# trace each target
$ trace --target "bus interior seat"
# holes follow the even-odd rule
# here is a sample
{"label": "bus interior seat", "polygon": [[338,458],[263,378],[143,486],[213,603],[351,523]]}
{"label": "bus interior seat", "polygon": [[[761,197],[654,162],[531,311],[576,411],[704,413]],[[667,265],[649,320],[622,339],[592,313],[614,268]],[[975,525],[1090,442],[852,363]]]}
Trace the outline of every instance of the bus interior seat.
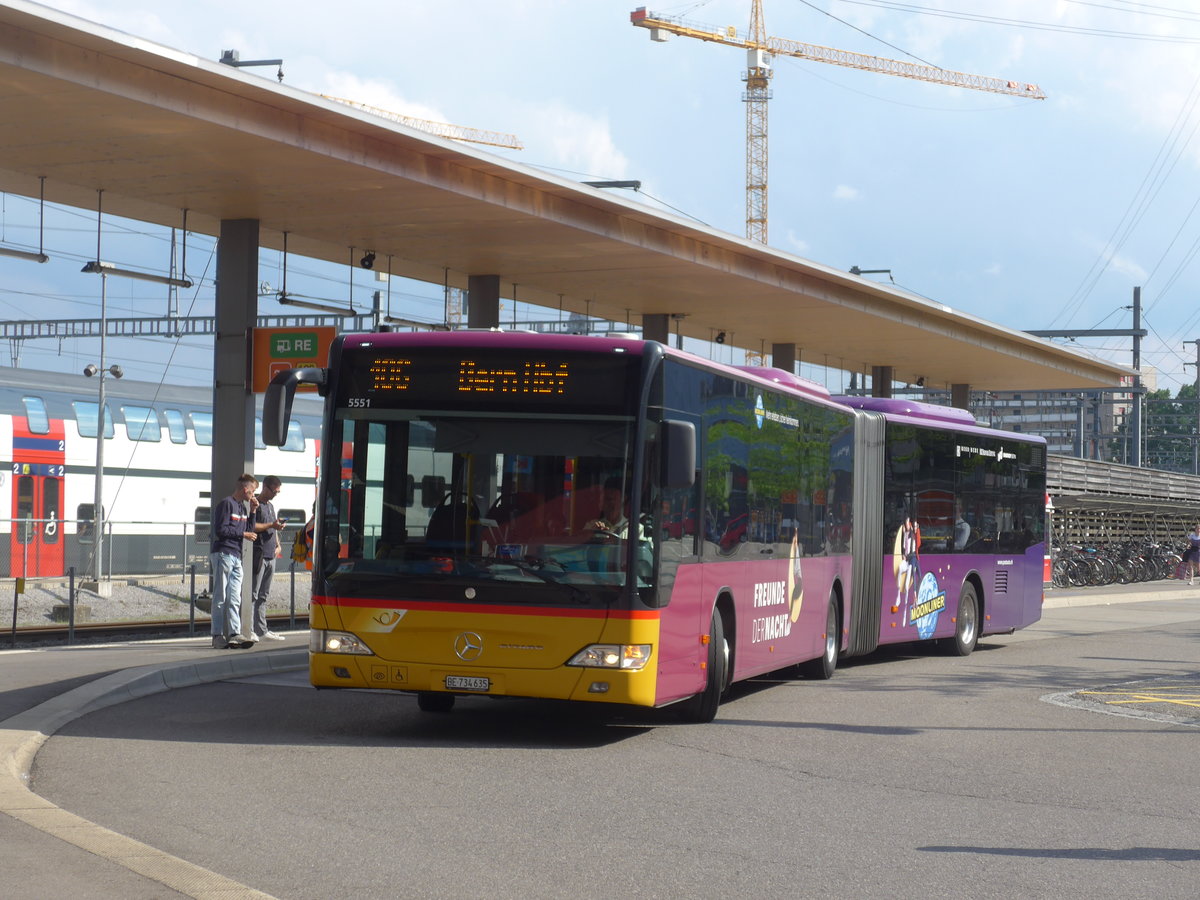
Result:
{"label": "bus interior seat", "polygon": [[447,492],[430,516],[425,535],[426,549],[444,552],[465,552],[468,548],[468,543],[474,544],[473,535],[478,531],[479,509],[473,498],[468,498],[464,495]]}

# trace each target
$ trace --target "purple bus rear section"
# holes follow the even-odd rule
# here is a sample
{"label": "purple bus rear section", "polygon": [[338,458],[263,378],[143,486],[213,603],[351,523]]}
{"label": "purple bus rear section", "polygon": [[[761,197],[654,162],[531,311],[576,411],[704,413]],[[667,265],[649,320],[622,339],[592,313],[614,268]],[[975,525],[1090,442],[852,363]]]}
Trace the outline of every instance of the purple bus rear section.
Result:
{"label": "purple bus rear section", "polygon": [[[968,580],[977,585],[982,606],[980,634],[1005,633],[1030,625],[1041,618],[1045,541],[1038,541],[1008,554],[939,554],[936,549],[919,548],[911,585],[905,588],[899,576],[906,562],[893,553],[884,556],[883,599],[880,644],[953,636],[958,599]],[[964,437],[977,436],[1045,447],[1043,437],[1017,434],[980,426],[967,410],[902,399],[838,396],[832,399],[852,408],[882,413],[888,422],[946,429]]]}

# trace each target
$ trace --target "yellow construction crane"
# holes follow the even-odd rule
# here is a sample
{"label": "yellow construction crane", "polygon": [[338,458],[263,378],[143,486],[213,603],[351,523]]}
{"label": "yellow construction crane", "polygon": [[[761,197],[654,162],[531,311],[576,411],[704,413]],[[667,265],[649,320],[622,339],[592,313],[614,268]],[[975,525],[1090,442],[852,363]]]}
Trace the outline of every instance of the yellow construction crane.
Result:
{"label": "yellow construction crane", "polygon": [[782,55],[942,84],[1033,99],[1044,99],[1045,95],[1037,85],[997,78],[962,73],[933,66],[894,60],[767,36],[763,25],[762,0],[752,0],[750,27],[746,37],[739,37],[736,27],[718,28],[653,13],[642,7],[631,12],[632,25],[649,29],[651,40],[662,42],[674,34],[745,49],[748,53],[747,69],[743,78],[747,86],[742,98],[746,103],[746,232],[748,239],[767,243],[767,102],[770,98],[769,81],[773,75],[771,55]]}
{"label": "yellow construction crane", "polygon": [[513,149],[523,149],[523,144],[515,135],[481,130],[423,119],[400,114],[348,99],[322,94],[324,98],[338,102],[395,122],[445,138]]}

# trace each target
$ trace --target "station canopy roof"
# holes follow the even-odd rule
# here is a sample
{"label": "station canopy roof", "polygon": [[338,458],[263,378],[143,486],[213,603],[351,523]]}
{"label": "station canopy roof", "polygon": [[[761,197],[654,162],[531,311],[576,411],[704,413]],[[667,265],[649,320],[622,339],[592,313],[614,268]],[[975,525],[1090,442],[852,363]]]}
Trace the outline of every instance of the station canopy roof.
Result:
{"label": "station canopy roof", "polygon": [[472,147],[436,137],[252,73],[178,51],[22,0],[0,1],[0,190],[37,197],[43,175],[46,200],[92,210],[102,189],[104,212],[167,226],[180,226],[184,209],[189,230],[216,235],[223,219],[258,219],[262,246],[279,249],[287,231],[289,252],[349,264],[349,247],[373,250],[395,275],[465,287],[468,275],[498,275],[502,289],[516,283],[521,300],[636,325],[644,314],[668,314],[684,336],[708,340],[720,330],[743,348],[795,343],[800,359],[857,372],[891,365],[895,379],[934,387],[966,382],[976,390],[1115,388],[1126,369],[883,285],[645,207],[632,200],[538,171]]}

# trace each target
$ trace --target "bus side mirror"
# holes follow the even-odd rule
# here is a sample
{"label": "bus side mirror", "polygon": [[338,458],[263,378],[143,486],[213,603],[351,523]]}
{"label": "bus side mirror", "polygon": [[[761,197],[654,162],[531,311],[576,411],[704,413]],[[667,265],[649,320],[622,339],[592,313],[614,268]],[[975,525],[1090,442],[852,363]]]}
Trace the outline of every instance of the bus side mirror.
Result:
{"label": "bus side mirror", "polygon": [[676,420],[664,420],[661,424],[663,470],[663,488],[668,490],[692,487],[695,481],[696,463],[696,439],[695,428],[692,423]]}
{"label": "bus side mirror", "polygon": [[262,433],[264,443],[270,446],[282,447],[286,441],[292,406],[297,385],[301,383],[315,384],[323,396],[327,379],[327,370],[323,368],[300,368],[281,371],[274,376],[268,386],[263,402]]}

